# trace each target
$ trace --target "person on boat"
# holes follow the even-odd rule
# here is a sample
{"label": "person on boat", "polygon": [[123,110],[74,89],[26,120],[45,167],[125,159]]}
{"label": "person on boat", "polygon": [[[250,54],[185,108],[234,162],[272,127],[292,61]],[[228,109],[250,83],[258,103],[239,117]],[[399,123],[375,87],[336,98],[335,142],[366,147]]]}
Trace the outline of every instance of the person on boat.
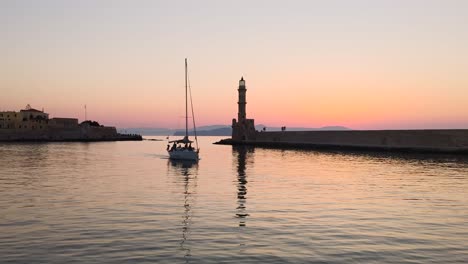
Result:
{"label": "person on boat", "polygon": [[192,151],[193,151],[193,148],[190,142],[188,148],[188,149]]}
{"label": "person on boat", "polygon": [[170,145],[168,143],[167,146],[166,150],[169,151],[170,147]]}

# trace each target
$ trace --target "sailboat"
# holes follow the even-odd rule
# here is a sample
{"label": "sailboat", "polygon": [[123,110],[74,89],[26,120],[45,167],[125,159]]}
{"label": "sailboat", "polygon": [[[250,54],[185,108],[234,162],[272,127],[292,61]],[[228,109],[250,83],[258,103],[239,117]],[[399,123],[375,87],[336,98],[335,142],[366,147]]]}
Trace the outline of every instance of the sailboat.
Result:
{"label": "sailboat", "polygon": [[[178,160],[199,161],[199,151],[197,138],[196,134],[196,130],[192,99],[190,89],[190,101],[192,116],[196,147],[192,146],[193,141],[189,140],[188,129],[188,87],[189,89],[188,80],[188,72],[187,59],[185,59],[185,136],[181,139],[169,141],[167,148],[168,153],[170,159],[174,160]],[[170,145],[172,142],[172,146]]]}

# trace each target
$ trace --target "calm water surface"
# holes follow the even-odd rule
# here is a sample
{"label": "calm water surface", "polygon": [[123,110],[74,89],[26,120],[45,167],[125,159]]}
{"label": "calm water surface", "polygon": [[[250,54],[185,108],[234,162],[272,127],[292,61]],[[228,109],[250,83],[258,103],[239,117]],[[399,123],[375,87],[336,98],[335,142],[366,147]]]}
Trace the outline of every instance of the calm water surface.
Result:
{"label": "calm water surface", "polygon": [[0,263],[7,263],[289,263],[468,263],[468,159],[463,157],[424,155],[393,155],[373,153],[329,152],[237,148],[210,144],[220,138],[201,137],[201,161],[197,164],[171,163],[166,157],[166,141],[27,144],[0,144]]}

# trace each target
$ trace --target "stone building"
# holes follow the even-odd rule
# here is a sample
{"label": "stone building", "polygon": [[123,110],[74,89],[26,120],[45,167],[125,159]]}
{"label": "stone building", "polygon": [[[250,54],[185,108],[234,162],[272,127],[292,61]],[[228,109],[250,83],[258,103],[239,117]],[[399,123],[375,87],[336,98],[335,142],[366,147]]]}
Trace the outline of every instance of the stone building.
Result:
{"label": "stone building", "polygon": [[78,121],[78,119],[74,118],[51,118],[49,124],[50,126],[56,128],[74,128],[79,126]]}
{"label": "stone building", "polygon": [[246,92],[247,90],[243,76],[239,82],[238,95],[238,118],[236,121],[235,117],[232,121],[232,139],[236,141],[244,141],[255,140],[256,136],[256,132],[255,128],[254,119],[247,119],[246,112],[246,103],[247,105],[246,96]]}
{"label": "stone building", "polygon": [[125,135],[117,133],[116,127],[109,127],[100,125],[94,121],[84,121],[80,125],[77,118],[53,118],[49,119],[49,114],[39,110],[31,108],[29,105],[24,109],[19,111],[6,111],[0,112],[0,141],[91,141],[118,140],[142,140],[142,137],[138,135]]}
{"label": "stone building", "polygon": [[38,110],[33,108],[28,104],[25,109],[20,110],[19,112],[13,111],[6,111],[0,112],[0,129],[6,129],[29,130],[41,130],[47,128],[49,120],[49,115],[43,111]]}

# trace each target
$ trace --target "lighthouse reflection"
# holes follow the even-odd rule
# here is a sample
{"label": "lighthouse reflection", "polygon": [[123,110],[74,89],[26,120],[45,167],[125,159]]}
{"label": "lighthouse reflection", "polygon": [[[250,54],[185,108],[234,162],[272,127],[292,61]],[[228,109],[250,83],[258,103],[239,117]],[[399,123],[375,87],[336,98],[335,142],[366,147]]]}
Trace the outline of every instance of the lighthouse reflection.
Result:
{"label": "lighthouse reflection", "polygon": [[236,216],[239,220],[239,227],[245,227],[247,218],[249,215],[246,207],[247,201],[247,191],[248,193],[247,185],[248,181],[246,171],[247,164],[253,162],[252,155],[254,151],[254,148],[245,146],[234,146],[232,151],[237,172],[237,201]]}
{"label": "lighthouse reflection", "polygon": [[176,179],[177,182],[181,182],[183,186],[183,203],[182,226],[182,237],[180,243],[180,248],[184,254],[184,258],[186,263],[188,263],[191,256],[192,256],[190,247],[188,243],[191,230],[192,221],[193,215],[193,207],[195,202],[196,194],[197,181],[198,169],[198,163],[191,161],[177,161],[169,160],[168,163],[170,170],[175,170],[175,175],[183,177],[180,179]]}

